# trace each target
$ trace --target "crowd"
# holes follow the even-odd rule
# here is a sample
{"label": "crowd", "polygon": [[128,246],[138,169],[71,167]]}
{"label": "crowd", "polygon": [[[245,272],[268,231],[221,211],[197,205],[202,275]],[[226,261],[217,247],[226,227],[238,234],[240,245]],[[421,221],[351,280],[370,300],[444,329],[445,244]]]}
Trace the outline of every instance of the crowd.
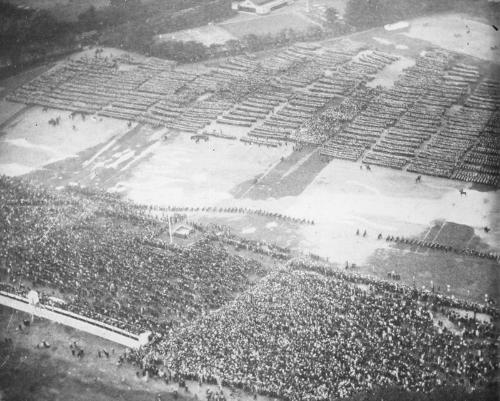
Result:
{"label": "crowd", "polygon": [[138,209],[107,195],[93,194],[99,201],[79,196],[73,191],[46,191],[15,179],[0,176],[0,262],[9,284],[25,295],[29,288],[41,289],[43,300],[46,292],[57,291],[56,295],[66,302],[62,307],[76,313],[137,333],[149,330],[164,333],[175,327],[210,309],[219,308],[251,284],[248,276],[263,274],[263,269],[258,262],[229,254],[218,240],[206,234],[188,248],[182,248],[165,242],[158,238],[168,226],[163,222]]}
{"label": "crowd", "polygon": [[291,400],[329,400],[336,397],[345,397],[360,391],[369,391],[379,386],[396,385],[409,390],[427,392],[437,387],[468,382],[473,388],[492,379],[498,366],[493,324],[469,320],[469,326],[456,334],[435,322],[434,314],[451,307],[465,307],[497,315],[488,307],[459,301],[396,284],[330,269],[322,264],[309,265],[295,260],[285,269],[271,273],[260,281],[259,285],[245,292],[232,303],[199,319],[169,336],[131,355],[129,360],[154,374],[161,371],[176,379],[195,380],[241,388],[251,393]]}
{"label": "crowd", "polygon": [[[8,284],[1,284],[0,289],[15,289],[23,295],[31,288],[40,289],[43,302],[47,301],[46,292],[53,288],[65,302],[63,308],[137,333],[151,330],[153,335],[149,345],[120,357],[120,363],[127,361],[139,366],[143,373],[182,383],[188,380],[239,388],[249,392],[290,400],[317,401],[346,396],[380,386],[396,385],[408,390],[425,392],[449,384],[465,384],[476,387],[492,380],[498,366],[496,333],[493,322],[499,315],[489,304],[478,304],[392,282],[382,281],[333,267],[316,257],[292,258],[288,250],[265,242],[237,238],[223,226],[194,226],[201,233],[195,243],[184,248],[166,243],[159,238],[167,223],[152,217],[150,208],[136,207],[112,196],[90,191],[84,196],[76,189],[52,192],[15,179],[0,176],[0,273],[7,276]],[[223,244],[288,261],[285,266],[266,275],[263,266],[256,261],[232,255]],[[460,314],[460,310],[490,315],[491,320],[478,319]],[[443,315],[456,327],[453,331],[436,318]],[[73,348],[77,357],[83,357],[83,349]],[[262,277],[255,283],[249,278],[256,275]]]}

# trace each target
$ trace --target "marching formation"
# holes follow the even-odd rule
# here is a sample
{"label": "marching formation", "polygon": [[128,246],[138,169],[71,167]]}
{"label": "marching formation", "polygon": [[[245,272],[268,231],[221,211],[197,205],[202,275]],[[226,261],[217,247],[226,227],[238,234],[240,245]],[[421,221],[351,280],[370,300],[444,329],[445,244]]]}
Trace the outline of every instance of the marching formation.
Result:
{"label": "marching formation", "polygon": [[[495,186],[499,186],[500,142],[496,139],[500,128],[498,115],[500,84],[494,77],[482,78],[479,67],[457,60],[453,53],[440,49],[431,49],[415,57],[414,64],[404,69],[392,87],[370,85],[382,70],[402,60],[401,56],[338,41],[326,47],[294,45],[277,51],[263,59],[251,54],[230,57],[197,73],[178,68],[175,63],[154,58],[138,59],[128,55],[104,57],[99,53],[59,65],[9,94],[8,100],[71,111],[72,118],[76,113],[127,120],[130,128],[134,122],[193,134],[193,139],[208,139],[209,127],[242,129],[246,132],[238,139],[246,144],[274,147],[290,142],[318,145],[324,159],[338,158],[398,169],[408,168],[412,172],[462,180]],[[232,132],[215,136],[233,140],[237,138]],[[55,126],[59,122],[53,119],[49,123]]]}

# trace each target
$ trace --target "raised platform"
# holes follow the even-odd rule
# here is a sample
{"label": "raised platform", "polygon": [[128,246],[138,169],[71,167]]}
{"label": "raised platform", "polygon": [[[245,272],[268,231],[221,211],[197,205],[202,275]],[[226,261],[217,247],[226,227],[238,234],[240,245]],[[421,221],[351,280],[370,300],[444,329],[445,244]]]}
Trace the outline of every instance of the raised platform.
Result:
{"label": "raised platform", "polygon": [[30,304],[27,298],[2,291],[0,291],[0,304],[27,313],[59,323],[91,334],[134,349],[138,348],[144,344],[143,335],[136,335],[116,327],[52,306],[49,307],[41,304],[35,306]]}

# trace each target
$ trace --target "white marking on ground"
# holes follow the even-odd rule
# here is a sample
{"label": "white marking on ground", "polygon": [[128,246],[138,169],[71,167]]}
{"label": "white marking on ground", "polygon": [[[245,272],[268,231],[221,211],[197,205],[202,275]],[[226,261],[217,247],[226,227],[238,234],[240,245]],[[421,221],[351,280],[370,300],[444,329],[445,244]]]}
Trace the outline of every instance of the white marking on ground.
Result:
{"label": "white marking on ground", "polygon": [[132,166],[132,164],[136,163],[141,159],[145,157],[152,152],[155,148],[159,146],[160,142],[154,142],[145,149],[138,155],[132,158],[130,162],[128,162],[122,169],[121,167],[121,171],[125,171],[126,170]]}
{"label": "white marking on ground", "polygon": [[117,141],[119,139],[118,136],[115,136],[106,144],[100,149],[96,152],[96,154],[89,159],[83,163],[83,167],[86,167],[93,163],[96,159],[113,146]]}
{"label": "white marking on ground", "polygon": [[433,240],[430,241],[433,242],[437,241],[438,238],[440,233],[444,227],[447,223],[448,222],[444,222],[441,226],[437,233],[436,234]]}
{"label": "white marking on ground", "polygon": [[312,152],[307,154],[298,161],[288,169],[288,170],[284,175],[283,173],[282,179],[285,178],[297,170],[308,160],[313,156],[314,152],[313,150]]}
{"label": "white marking on ground", "polygon": [[131,149],[127,149],[122,152],[117,153],[118,159],[117,157],[115,161],[106,165],[107,168],[112,168],[116,169],[121,164],[130,159],[134,157],[135,152]]}
{"label": "white marking on ground", "polygon": [[248,227],[246,228],[241,231],[243,235],[244,234],[250,234],[256,232],[256,228],[254,227]]}

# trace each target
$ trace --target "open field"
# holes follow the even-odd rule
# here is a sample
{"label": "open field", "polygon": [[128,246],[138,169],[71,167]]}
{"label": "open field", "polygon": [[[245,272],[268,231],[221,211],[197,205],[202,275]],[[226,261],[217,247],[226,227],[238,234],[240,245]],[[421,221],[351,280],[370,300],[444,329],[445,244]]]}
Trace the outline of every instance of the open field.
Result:
{"label": "open field", "polygon": [[425,40],[430,42],[445,49],[463,53],[486,60],[490,60],[496,63],[500,63],[500,50],[498,46],[500,35],[492,26],[469,18],[463,15],[444,15],[421,18],[412,21],[408,32],[404,34],[410,37]]}
{"label": "open field", "polygon": [[358,270],[363,273],[373,275],[382,279],[386,278],[388,273],[394,271],[401,275],[401,280],[408,285],[416,285],[419,289],[423,286],[430,290],[432,281],[436,291],[447,294],[447,285],[451,286],[449,294],[466,299],[471,299],[477,302],[483,302],[485,294],[500,302],[500,274],[497,263],[493,261],[486,261],[476,258],[453,255],[435,251],[419,252],[411,252],[393,249],[378,250],[369,258],[368,262]]}
{"label": "open field", "polygon": [[212,139],[205,143],[196,144],[186,135],[173,135],[173,137],[156,148],[153,156],[149,158],[147,162],[137,167],[126,180],[117,184],[113,189],[125,193],[137,202],[169,205],[214,205],[226,200],[232,199],[230,191],[236,184],[254,177],[270,167],[283,156],[291,152],[290,147],[283,147],[263,152],[259,148],[246,145],[238,141],[229,142],[218,139]]}
{"label": "open field", "polygon": [[202,27],[185,30],[167,34],[161,34],[156,37],[157,41],[164,41],[168,40],[181,41],[194,41],[202,43],[206,46],[210,46],[212,44],[222,44],[231,39],[235,39],[235,36],[225,29],[216,25],[207,25]]}
{"label": "open field", "polygon": [[302,31],[315,25],[301,14],[290,12],[278,12],[263,16],[257,16],[249,14],[243,14],[241,13],[237,16],[218,24],[218,26],[223,28],[233,35],[238,38],[251,34],[260,35],[271,34],[275,34],[285,29],[292,29],[298,31]]}
{"label": "open field", "polygon": [[[26,111],[3,126],[4,133],[0,138],[0,172],[12,175],[24,174],[30,171],[38,169],[47,164],[73,157],[79,152],[109,139],[126,130],[126,122],[105,118],[90,117],[84,121],[79,117],[72,119],[68,118],[69,113],[55,110],[42,111],[42,108],[36,107]],[[60,118],[60,124],[56,126],[49,125],[49,120]]]}

